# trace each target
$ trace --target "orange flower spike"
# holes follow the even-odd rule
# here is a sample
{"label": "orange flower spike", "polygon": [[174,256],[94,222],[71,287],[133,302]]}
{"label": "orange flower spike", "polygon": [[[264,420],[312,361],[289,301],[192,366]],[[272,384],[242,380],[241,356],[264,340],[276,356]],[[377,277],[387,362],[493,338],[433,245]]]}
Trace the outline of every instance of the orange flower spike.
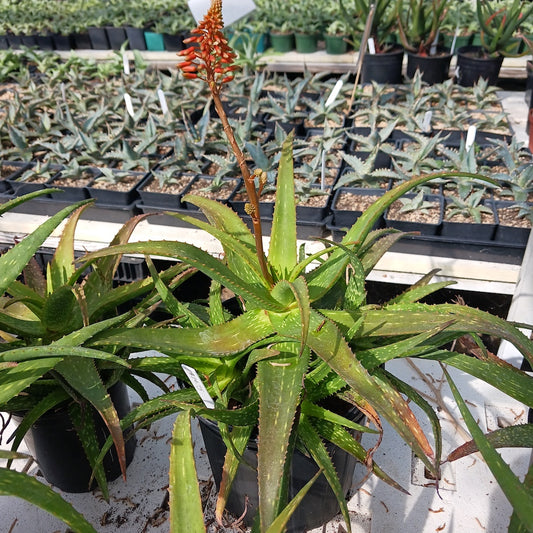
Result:
{"label": "orange flower spike", "polygon": [[184,57],[184,61],[176,66],[185,74],[204,72],[202,77],[215,91],[219,91],[222,85],[234,78],[229,74],[238,68],[233,63],[237,56],[229,46],[226,38],[222,31],[223,27],[222,12],[222,0],[213,0],[205,17],[191,33],[192,35],[184,40],[184,44],[196,43],[196,46],[191,46],[179,52],[178,55]]}

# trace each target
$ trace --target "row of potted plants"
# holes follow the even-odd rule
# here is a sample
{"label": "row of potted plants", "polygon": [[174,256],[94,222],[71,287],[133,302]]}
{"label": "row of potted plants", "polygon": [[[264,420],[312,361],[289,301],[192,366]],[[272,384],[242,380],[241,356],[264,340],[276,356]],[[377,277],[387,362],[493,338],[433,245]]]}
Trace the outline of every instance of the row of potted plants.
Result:
{"label": "row of potted plants", "polygon": [[[452,53],[464,48],[459,57],[460,71],[469,66],[473,59],[497,57],[495,72],[490,79],[492,84],[496,82],[502,56],[524,54],[528,49],[522,37],[531,34],[531,6],[522,0],[513,0],[498,2],[459,2],[416,0],[382,0],[375,2],[356,0],[335,5],[328,3],[310,6],[300,0],[283,4],[276,0],[263,0],[258,3],[262,28],[268,30],[275,50],[285,52],[294,49],[303,52],[316,52],[318,39],[322,34],[326,40],[326,49],[336,36],[346,43],[338,52],[345,52],[347,44],[352,43],[358,50],[366,20],[370,20],[369,37],[372,42],[367,53],[367,65],[363,67],[363,79],[373,60],[387,63],[387,69],[396,64],[395,72],[400,72],[403,54],[397,53],[390,57],[390,52],[404,48],[407,54],[407,75],[411,78],[418,67],[424,74],[425,82],[440,82],[447,78]],[[468,85],[473,84],[466,75],[459,75],[460,84]],[[478,67],[478,72],[488,75],[487,61]],[[390,78],[375,80],[399,82]],[[291,17],[285,17],[286,10],[291,13]],[[476,49],[464,49],[474,44]]]}
{"label": "row of potted plants", "polygon": [[141,1],[131,5],[118,2],[105,2],[98,0],[63,2],[55,0],[25,0],[15,3],[4,0],[0,4],[0,48],[18,48],[22,45],[48,50],[52,49],[69,50],[73,48],[90,49],[119,49],[126,44],[132,49],[145,50],[181,50],[182,33],[192,26],[194,21],[186,1],[174,2],[167,0]]}
{"label": "row of potted plants", "polygon": [[[170,446],[169,499],[171,532],[205,531],[201,498],[194,464],[191,419],[199,416],[217,433],[228,449],[223,458],[209,457],[216,479],[220,479],[216,518],[220,525],[243,456],[258,459],[251,486],[258,485],[257,502],[243,519],[262,532],[300,531],[318,524],[288,522],[320,476],[324,475],[350,532],[350,523],[343,485],[332,458],[341,450],[365,464],[368,470],[399,490],[405,490],[372,460],[384,429],[382,418],[395,430],[438,480],[442,446],[440,420],[430,404],[414,388],[388,371],[387,362],[404,357],[440,362],[473,442],[449,455],[450,461],[479,450],[513,506],[512,524],[532,529],[530,492],[495,451],[501,439],[519,446],[528,441],[530,426],[503,428],[487,438],[475,421],[446,367],[452,366],[488,383],[528,406],[533,405],[531,377],[487,352],[480,335],[486,333],[509,340],[533,364],[533,344],[519,329],[504,320],[458,303],[429,305],[420,301],[446,284],[431,282],[431,274],[384,305],[367,305],[364,282],[379,259],[401,234],[371,230],[383,210],[418,185],[431,182],[435,175],[418,176],[389,191],[369,207],[343,238],[341,247],[327,242],[322,250],[310,255],[298,251],[291,134],[280,148],[276,198],[269,253],[264,252],[257,194],[268,177],[249,168],[221,101],[233,59],[222,32],[220,1],[214,1],[206,17],[208,31],[197,39],[202,43],[185,66],[201,66],[211,87],[214,104],[244,179],[253,231],[232,210],[215,201],[191,195],[186,200],[202,210],[210,222],[179,216],[220,240],[225,252],[221,260],[185,242],[159,241],[126,244],[140,217],[127,222],[109,246],[76,260],[73,249],[75,227],[87,203],[68,205],[0,257],[0,289],[3,295],[0,322],[2,333],[0,411],[24,414],[10,456],[27,430],[51,411],[67,407],[104,495],[109,496],[100,463],[106,450],[114,446],[124,475],[126,462],[125,444],[131,424],[138,428],[169,414],[177,414]],[[4,494],[20,495],[58,515],[77,531],[94,533],[94,528],[40,485],[26,475],[0,468]],[[109,283],[119,258],[123,253],[176,257],[181,263],[160,273],[147,258],[149,274],[131,284],[113,289]],[[49,234],[69,216],[46,279],[28,262]],[[210,280],[208,299],[187,303],[179,300],[172,291],[197,268]],[[121,380],[139,392],[143,403],[121,418],[105,389]],[[301,452],[315,464],[315,469],[294,492],[289,492],[291,464]],[[101,453],[89,415],[92,406],[112,432]],[[148,400],[138,377],[152,379],[162,387],[162,395]],[[184,387],[169,393],[154,371],[178,376]],[[454,340],[469,333],[475,345],[470,354],[456,352]],[[366,450],[353,431],[374,432],[379,441]],[[156,349],[165,356],[131,358],[131,349]],[[1,206],[1,213],[30,198],[19,198]],[[371,428],[352,415],[355,407],[368,418]],[[419,418],[428,417],[433,433],[423,431]],[[116,312],[117,304],[130,302],[129,310]],[[313,516],[313,507],[307,506],[302,516]],[[25,270],[27,285],[17,280]]]}

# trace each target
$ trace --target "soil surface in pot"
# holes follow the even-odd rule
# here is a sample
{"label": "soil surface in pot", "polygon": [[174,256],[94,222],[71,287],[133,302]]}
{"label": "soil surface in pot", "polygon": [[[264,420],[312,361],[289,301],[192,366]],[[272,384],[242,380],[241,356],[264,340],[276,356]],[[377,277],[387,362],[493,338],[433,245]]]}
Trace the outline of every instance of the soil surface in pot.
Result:
{"label": "soil surface in pot", "polygon": [[0,166],[0,177],[1,179],[6,178],[12,174],[20,170],[20,167],[7,163],[3,162]]}
{"label": "soil surface in pot", "polygon": [[[446,214],[445,219],[450,222],[470,224],[475,223],[474,218],[460,214],[457,214],[452,217]],[[493,215],[488,213],[481,213],[481,224],[495,224],[495,220]]]}
{"label": "soil surface in pot", "polygon": [[340,195],[339,196],[336,203],[335,208],[341,210],[360,211],[364,211],[380,198],[380,196],[370,195],[359,195],[347,192]]}
{"label": "soil surface in pot", "polygon": [[193,176],[189,175],[182,175],[176,178],[173,178],[171,183],[166,183],[162,185],[155,179],[150,181],[147,185],[143,187],[143,190],[147,192],[160,193],[174,194],[178,194],[182,193],[185,188],[190,182]]}
{"label": "soil surface in pot", "polygon": [[93,188],[102,189],[113,190],[125,192],[131,190],[134,185],[139,181],[139,177],[135,176],[126,176],[113,182],[105,181],[95,181],[92,186]]}
{"label": "soil surface in pot", "polygon": [[516,207],[505,207],[497,209],[499,221],[500,226],[506,226],[522,228],[531,228],[532,226],[531,221],[526,217],[519,217],[520,208]]}
{"label": "soil surface in pot", "polygon": [[438,224],[440,221],[440,204],[437,202],[431,202],[431,205],[424,209],[418,209],[413,211],[401,212],[401,208],[403,207],[402,203],[397,201],[391,205],[388,211],[387,218],[393,220],[416,222],[430,224]]}
{"label": "soil surface in pot", "polygon": [[192,183],[190,188],[187,192],[187,194],[192,194],[208,198],[222,200],[226,200],[237,185],[239,180],[233,179],[228,181],[224,181],[221,185],[215,189],[211,188],[213,183],[210,179],[201,178]]}
{"label": "soil surface in pot", "polygon": [[76,178],[58,178],[52,181],[50,186],[69,187],[84,187],[90,184],[94,177],[91,173],[87,172],[88,173],[83,173],[80,177]]}

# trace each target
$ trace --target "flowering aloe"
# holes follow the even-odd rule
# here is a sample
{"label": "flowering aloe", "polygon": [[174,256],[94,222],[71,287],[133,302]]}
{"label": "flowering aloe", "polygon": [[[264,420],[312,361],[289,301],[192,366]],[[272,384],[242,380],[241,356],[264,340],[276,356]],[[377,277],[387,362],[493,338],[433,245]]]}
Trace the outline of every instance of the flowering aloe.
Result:
{"label": "flowering aloe", "polygon": [[[143,369],[162,370],[177,362],[194,367],[202,377],[216,408],[207,410],[194,390],[187,388],[142,404],[122,424],[144,423],[173,412],[182,412],[176,421],[171,451],[170,498],[172,532],[203,531],[200,496],[194,477],[190,415],[200,415],[216,420],[228,448],[216,510],[219,523],[242,454],[255,429],[258,435],[258,517],[254,530],[271,533],[283,531],[296,504],[302,499],[308,484],[287,507],[290,464],[295,446],[305,449],[318,465],[338,499],[349,532],[349,515],[342,488],[323,441],[330,441],[367,465],[375,474],[397,488],[401,488],[372,461],[376,446],[367,450],[348,431],[358,425],[325,407],[324,401],[333,396],[359,407],[381,433],[383,417],[437,477],[441,446],[440,422],[429,404],[411,386],[388,373],[382,365],[395,358],[417,357],[445,362],[486,381],[528,405],[533,405],[533,379],[492,357],[478,359],[453,352],[448,345],[466,333],[499,335],[513,343],[529,361],[533,361],[533,343],[513,325],[478,310],[455,304],[427,305],[418,301],[448,283],[430,283],[431,274],[380,308],[366,303],[365,279],[382,255],[402,234],[391,230],[371,231],[382,212],[409,190],[436,177],[459,175],[453,172],[415,177],[385,194],[362,215],[339,244],[326,242],[323,249],[308,255],[297,247],[292,151],[292,135],[283,143],[277,182],[277,192],[268,253],[265,257],[262,245],[233,210],[212,200],[188,195],[185,200],[201,208],[208,222],[180,214],[173,215],[207,232],[220,241],[225,251],[222,260],[195,246],[182,242],[154,241],[116,246],[86,255],[87,262],[115,253],[141,253],[172,257],[204,272],[212,281],[207,318],[180,329],[163,324],[102,332],[91,339],[92,347],[126,346],[158,350],[166,355],[143,361]],[[433,449],[410,405],[418,405],[432,423],[435,444]],[[240,302],[240,311],[233,315],[221,306],[221,287],[231,290]],[[155,281],[162,298],[178,319],[184,312],[168,289]],[[218,89],[212,93],[232,147],[236,144],[219,99]],[[257,206],[255,181],[251,175],[247,185],[251,213]],[[222,23],[204,23],[198,27],[212,28],[211,42],[220,45],[217,35]],[[214,1],[206,18],[220,17],[220,2]],[[247,170],[241,150],[235,151],[245,178]]]}

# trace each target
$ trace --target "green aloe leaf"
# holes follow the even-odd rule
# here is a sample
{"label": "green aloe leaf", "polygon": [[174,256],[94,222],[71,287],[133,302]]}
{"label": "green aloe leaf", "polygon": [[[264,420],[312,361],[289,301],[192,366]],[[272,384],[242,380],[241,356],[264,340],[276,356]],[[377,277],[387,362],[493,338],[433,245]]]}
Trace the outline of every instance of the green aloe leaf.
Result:
{"label": "green aloe leaf", "polygon": [[123,434],[120,425],[120,420],[108,392],[101,379],[93,360],[82,358],[76,358],[71,356],[64,359],[54,367],[60,373],[70,386],[84,398],[91,403],[100,414],[107,426],[113,439],[117,453],[123,477],[126,478],[126,460]]}
{"label": "green aloe leaf", "polygon": [[[435,466],[428,460],[434,458],[434,454],[425,434],[407,403],[399,393],[386,381],[381,380],[377,377],[371,376],[358,360],[335,325],[329,320],[314,311],[311,316],[310,332],[307,345],[334,370],[341,378],[364,398],[393,426],[398,433],[420,457],[431,471],[435,471]],[[279,326],[279,332],[294,338],[298,338],[297,331],[301,328],[296,321],[284,320]]]}
{"label": "green aloe leaf", "polygon": [[93,340],[91,344],[103,346],[116,344],[144,349],[154,349],[170,356],[193,356],[198,358],[223,357],[232,355],[241,352],[253,344],[273,334],[272,325],[262,309],[248,312],[225,323],[203,328],[146,328],[138,329],[120,328],[103,332]]}
{"label": "green aloe leaf", "polygon": [[63,401],[69,398],[68,393],[62,389],[56,389],[41,400],[31,409],[27,412],[15,431],[11,450],[17,450],[25,435],[39,418],[51,409]]}
{"label": "green aloe leaf", "polygon": [[294,136],[292,132],[287,137],[282,147],[276,186],[276,197],[269,249],[268,261],[273,270],[277,273],[278,279],[287,279],[297,262],[296,219],[292,145]]}
{"label": "green aloe leaf", "polygon": [[533,507],[533,490],[521,483],[519,479],[487,439],[471,414],[465,402],[450,376],[447,370],[443,366],[443,369],[455,400],[467,427],[478,447],[481,454],[505,495],[513,507],[514,512],[525,528],[529,531],[533,531],[533,514],[530,512]]}
{"label": "green aloe leaf", "polygon": [[89,491],[93,476],[94,476],[105,500],[109,502],[109,493],[103,463],[96,463],[99,454],[100,448],[95,425],[93,418],[93,410],[80,405],[73,401],[69,406],[69,415],[83,448],[86,457],[93,471],[87,487]]}
{"label": "green aloe leaf", "polygon": [[169,485],[170,529],[171,533],[181,533],[185,531],[193,533],[201,533],[206,531],[203,519],[203,511],[196,470],[191,430],[191,415],[189,411],[185,411],[178,414],[173,428],[170,455]]}
{"label": "green aloe leaf", "polygon": [[320,469],[304,486],[282,511],[279,514],[266,531],[266,533],[283,533],[290,518],[307,493],[308,493],[312,486],[321,474]]}
{"label": "green aloe leaf", "polygon": [[351,533],[351,527],[349,514],[346,499],[339,478],[327,449],[316,431],[305,415],[302,415],[298,426],[298,437],[304,442],[305,447],[325,476],[337,499],[343,516],[348,533]]}
{"label": "green aloe leaf", "polygon": [[300,395],[310,353],[306,349],[301,356],[299,343],[280,343],[275,346],[281,353],[275,360],[263,360],[258,363],[256,383],[259,396],[259,423],[258,474],[259,514],[261,531],[266,531],[286,503],[282,501],[283,481],[287,466],[290,437],[300,399]]}
{"label": "green aloe leaf", "polygon": [[70,216],[65,225],[62,232],[61,237],[49,267],[49,272],[47,276],[47,292],[52,293],[57,289],[67,284],[75,269],[74,260],[74,238],[76,226],[81,215],[90,204],[85,204],[79,208]]}
{"label": "green aloe leaf", "polygon": [[[326,420],[320,419],[313,419],[312,423],[322,438],[326,439],[356,458],[363,464],[367,464],[369,459],[367,451],[347,430],[337,424],[332,423]],[[407,494],[409,493],[387,474],[372,460],[370,467],[371,471],[380,479],[401,492]]]}
{"label": "green aloe leaf", "polygon": [[61,192],[61,189],[42,189],[25,195],[14,198],[0,205],[0,216],[5,213],[9,211],[19,205],[38,197],[50,194],[52,192]]}
{"label": "green aloe leaf", "polygon": [[225,456],[221,482],[217,498],[215,513],[218,522],[222,524],[222,518],[226,503],[230,493],[232,484],[240,464],[240,460],[249,441],[254,425],[233,428],[231,434],[231,438],[233,446],[228,448]]}
{"label": "green aloe leaf", "polygon": [[23,338],[25,337],[42,338],[45,334],[45,330],[40,320],[27,320],[19,318],[7,313],[0,312],[0,329],[8,331],[12,334],[17,335]]}
{"label": "green aloe leaf", "polygon": [[[495,448],[523,447],[528,448],[533,448],[533,424],[519,424],[498,429],[484,435],[489,444]],[[452,462],[471,454],[480,451],[475,440],[471,440],[458,447],[449,454],[446,460]]]}
{"label": "green aloe leaf", "polygon": [[157,255],[176,258],[196,268],[247,300],[250,304],[272,310],[281,310],[264,285],[250,283],[234,273],[228,266],[201,249],[187,243],[163,241],[149,241],[115,246],[88,254],[85,258],[86,261],[91,261],[97,258],[115,254],[128,253],[140,253],[146,255]]}
{"label": "green aloe leaf", "polygon": [[6,403],[30,385],[56,366],[61,360],[61,358],[55,357],[48,357],[14,363],[5,363],[6,366],[0,368],[0,406]]}
{"label": "green aloe leaf", "polygon": [[4,293],[12,282],[18,277],[24,267],[29,261],[45,240],[66,217],[76,209],[87,202],[82,202],[66,207],[45,221],[39,227],[26,237],[19,243],[0,257],[0,294]]}
{"label": "green aloe leaf", "polygon": [[71,528],[78,533],[97,533],[91,524],[78,512],[74,508],[71,504],[65,501],[62,497],[47,486],[39,482],[34,478],[26,474],[4,468],[0,468],[0,495],[5,496],[15,496],[21,498],[55,516],[61,520]]}
{"label": "green aloe leaf", "polygon": [[363,325],[359,332],[359,336],[396,336],[417,334],[450,321],[446,331],[461,333],[483,333],[493,335],[507,340],[516,346],[526,359],[533,363],[533,343],[522,333],[504,320],[481,310],[455,304],[447,304],[431,305],[416,303],[412,304],[394,304],[378,310],[366,310]]}
{"label": "green aloe leaf", "polygon": [[196,226],[208,232],[220,241],[223,247],[227,262],[232,270],[240,273],[241,277],[253,276],[254,282],[264,284],[255,249],[255,239],[240,217],[229,207],[219,202],[198,196],[187,195],[186,200],[199,207],[206,216],[209,224],[195,218],[171,213],[171,214]]}

